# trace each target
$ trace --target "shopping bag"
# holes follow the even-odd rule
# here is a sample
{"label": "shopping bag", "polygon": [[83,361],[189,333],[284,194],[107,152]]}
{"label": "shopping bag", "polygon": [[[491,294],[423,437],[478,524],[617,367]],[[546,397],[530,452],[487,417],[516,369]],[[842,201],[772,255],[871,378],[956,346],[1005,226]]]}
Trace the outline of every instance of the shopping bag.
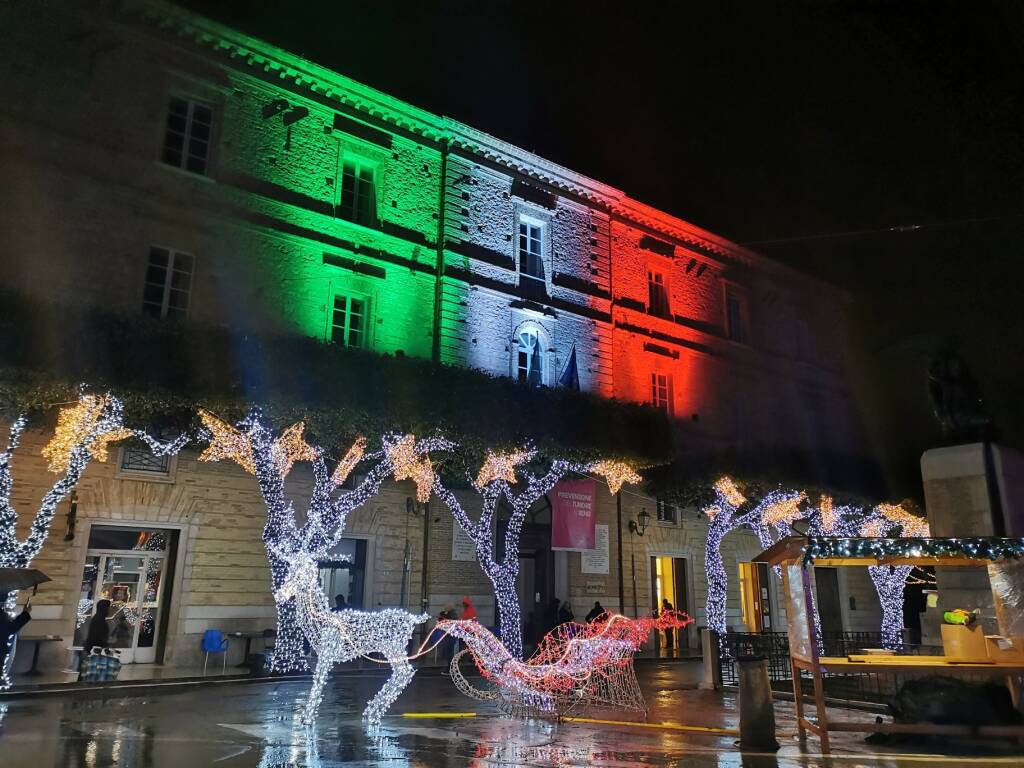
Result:
{"label": "shopping bag", "polygon": [[120,660],[107,648],[103,653],[93,653],[83,656],[79,669],[79,682],[109,682],[117,679],[122,665]]}

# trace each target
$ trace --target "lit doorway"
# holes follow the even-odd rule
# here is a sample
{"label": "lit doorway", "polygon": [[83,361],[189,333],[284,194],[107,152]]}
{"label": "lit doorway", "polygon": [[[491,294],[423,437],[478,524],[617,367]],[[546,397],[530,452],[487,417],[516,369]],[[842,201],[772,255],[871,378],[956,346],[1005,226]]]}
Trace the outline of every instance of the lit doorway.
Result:
{"label": "lit doorway", "polygon": [[152,663],[157,660],[158,640],[166,612],[162,609],[170,599],[167,572],[170,531],[114,527],[93,526],[90,532],[86,560],[81,580],[74,645],[79,648],[83,644],[98,601],[109,600],[107,647],[118,649],[121,663]]}
{"label": "lit doorway", "polygon": [[741,610],[742,621],[746,632],[773,632],[773,614],[768,565],[764,563],[740,562],[739,567]]}
{"label": "lit doorway", "polygon": [[[687,562],[685,558],[666,556],[651,556],[651,613],[661,612],[664,599],[675,609],[690,614],[688,602],[687,575]],[[658,633],[660,646],[667,651],[689,647],[689,641],[687,629]]]}

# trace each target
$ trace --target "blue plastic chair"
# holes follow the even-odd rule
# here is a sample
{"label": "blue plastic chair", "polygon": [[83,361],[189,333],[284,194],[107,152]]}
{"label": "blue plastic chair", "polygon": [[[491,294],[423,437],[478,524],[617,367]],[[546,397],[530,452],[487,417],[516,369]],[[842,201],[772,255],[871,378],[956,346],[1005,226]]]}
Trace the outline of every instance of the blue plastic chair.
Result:
{"label": "blue plastic chair", "polygon": [[206,674],[208,659],[210,653],[219,653],[223,654],[223,663],[222,672],[226,672],[226,658],[229,641],[220,630],[210,629],[204,632],[202,640],[201,650],[205,653],[204,662],[204,675]]}

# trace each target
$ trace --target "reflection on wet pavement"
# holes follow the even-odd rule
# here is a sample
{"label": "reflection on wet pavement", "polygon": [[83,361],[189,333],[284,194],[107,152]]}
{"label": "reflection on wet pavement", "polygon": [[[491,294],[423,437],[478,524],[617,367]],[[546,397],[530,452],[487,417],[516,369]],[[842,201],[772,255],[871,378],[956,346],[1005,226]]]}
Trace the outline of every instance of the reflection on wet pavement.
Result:
{"label": "reflection on wet pavement", "polygon": [[[378,730],[368,732],[360,717],[360,703],[381,683],[377,677],[339,677],[331,681],[316,728],[305,728],[298,722],[308,682],[277,682],[199,687],[183,691],[127,696],[31,698],[11,701],[0,729],[0,764],[5,768],[100,768],[106,766],[223,766],[227,768],[332,768],[336,766],[578,766],[713,766],[717,768],[781,768],[813,766],[909,765],[1024,764],[1024,760],[1004,751],[977,758],[885,754],[864,743],[860,734],[839,735],[832,758],[819,757],[813,738],[804,754],[793,739],[792,705],[777,704],[781,749],[778,754],[744,754],[735,749],[733,736],[600,724],[511,719],[462,698],[445,677],[419,675]],[[727,729],[737,727],[735,694],[695,691],[689,664],[644,665],[637,670],[651,709],[649,720]],[[475,710],[478,717],[462,719],[405,719],[401,712],[461,712]]]}

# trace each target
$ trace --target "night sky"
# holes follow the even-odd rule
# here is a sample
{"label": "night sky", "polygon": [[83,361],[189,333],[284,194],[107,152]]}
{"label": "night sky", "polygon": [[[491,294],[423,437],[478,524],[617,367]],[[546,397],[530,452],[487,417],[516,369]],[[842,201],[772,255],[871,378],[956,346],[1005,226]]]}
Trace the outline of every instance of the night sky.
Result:
{"label": "night sky", "polygon": [[429,110],[447,115],[622,189],[633,196],[848,289],[857,349],[856,383],[866,434],[886,471],[889,492],[920,495],[917,460],[922,450],[942,440],[928,412],[924,374],[928,351],[943,339],[954,338],[977,379],[1006,442],[1023,446],[1024,410],[1019,400],[1024,350],[1024,269],[1020,255],[1024,222],[1024,6],[1017,2],[730,3],[432,2],[313,2],[287,10],[278,2],[189,1],[183,4]]}

